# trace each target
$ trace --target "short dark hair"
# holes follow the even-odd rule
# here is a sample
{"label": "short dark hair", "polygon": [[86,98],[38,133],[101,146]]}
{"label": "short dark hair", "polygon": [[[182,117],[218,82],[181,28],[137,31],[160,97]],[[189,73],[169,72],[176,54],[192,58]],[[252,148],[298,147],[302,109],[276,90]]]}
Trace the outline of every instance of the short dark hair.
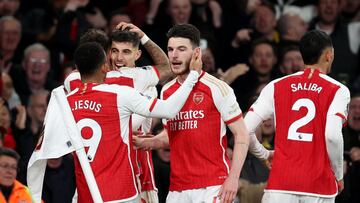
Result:
{"label": "short dark hair", "polygon": [[190,24],[177,24],[179,25],[175,25],[171,28],[170,29],[167,34],[168,39],[172,38],[173,37],[179,37],[189,39],[192,44],[194,47],[198,47],[200,44],[200,31],[194,26]]}
{"label": "short dark hair", "polygon": [[18,163],[20,159],[20,156],[17,152],[12,149],[3,147],[0,147],[0,157],[2,156],[6,156],[14,158]]}
{"label": "short dark hair", "polygon": [[313,30],[309,31],[301,38],[300,43],[300,51],[305,65],[311,65],[316,64],[319,60],[321,55],[326,48],[332,47],[332,42],[330,36],[325,33],[325,32],[317,30]]}
{"label": "short dark hair", "polygon": [[100,44],[106,52],[107,49],[108,51],[109,45],[109,38],[107,34],[102,30],[93,28],[89,29],[80,37],[79,45],[89,42],[96,42]]}
{"label": "short dark hair", "polygon": [[136,32],[131,32],[127,29],[123,29],[125,30],[115,30],[111,33],[110,38],[111,43],[114,42],[128,42],[132,44],[134,48],[135,47],[139,47],[140,41],[140,39]]}
{"label": "short dark hair", "polygon": [[82,44],[75,50],[74,57],[74,61],[77,68],[81,75],[90,75],[97,71],[105,62],[106,58],[104,49],[101,47],[99,43],[93,42],[87,42]]}

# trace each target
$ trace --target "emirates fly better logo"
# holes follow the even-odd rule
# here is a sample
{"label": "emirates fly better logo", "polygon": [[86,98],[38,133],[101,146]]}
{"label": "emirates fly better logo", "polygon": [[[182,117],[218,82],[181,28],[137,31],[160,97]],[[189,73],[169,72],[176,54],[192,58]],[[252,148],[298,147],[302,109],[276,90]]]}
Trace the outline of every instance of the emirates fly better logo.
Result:
{"label": "emirates fly better logo", "polygon": [[195,92],[193,96],[193,100],[196,105],[200,104],[203,100],[204,98],[204,93],[200,92]]}

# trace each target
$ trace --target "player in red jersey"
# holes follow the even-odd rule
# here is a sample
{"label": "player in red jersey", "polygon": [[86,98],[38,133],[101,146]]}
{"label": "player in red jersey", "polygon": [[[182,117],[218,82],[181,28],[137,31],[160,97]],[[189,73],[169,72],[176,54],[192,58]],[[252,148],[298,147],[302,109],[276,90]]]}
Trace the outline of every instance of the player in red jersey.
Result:
{"label": "player in red jersey", "polygon": [[[171,153],[170,170],[170,191],[167,198],[167,202],[175,203],[206,202],[233,202],[238,188],[239,175],[247,153],[249,137],[242,118],[242,112],[236,100],[233,90],[224,82],[203,71],[198,81],[183,107],[175,118],[163,121],[166,129],[158,135],[152,138],[134,138],[134,142],[137,147],[145,149],[154,149],[170,147]],[[184,80],[188,77],[191,57],[194,51],[199,48],[200,34],[197,28],[189,24],[183,24],[172,27],[168,33],[168,55],[171,65],[171,69],[177,77],[162,88],[161,98],[166,99],[183,85]],[[225,151],[227,146],[226,131],[227,125],[235,137],[234,154],[231,165]]]}
{"label": "player in red jersey", "polygon": [[245,116],[245,122],[251,135],[249,150],[258,157],[264,159],[268,158],[269,154],[257,141],[254,135],[255,129],[266,119],[274,117],[276,127],[275,144],[275,150],[269,179],[262,201],[264,203],[287,202],[307,202],[311,203],[334,202],[336,194],[343,189],[343,148],[342,127],[347,117],[347,107],[350,100],[350,94],[347,87],[326,75],[330,71],[334,56],[334,51],[330,37],[323,32],[314,30],[305,34],[300,42],[300,49],[305,65],[305,70],[270,82],[262,91],[259,97]]}
{"label": "player in red jersey", "polygon": [[[165,101],[156,99],[156,97],[144,96],[132,88],[125,86],[102,84],[106,75],[102,70],[105,64],[105,60],[106,56],[105,52],[98,43],[90,42],[79,46],[74,55],[75,63],[81,75],[82,85],[78,88],[68,94],[68,99],[71,109],[80,131],[86,148],[87,155],[102,197],[105,202],[111,201],[118,202],[132,202],[136,203],[140,200],[136,184],[135,176],[130,156],[130,143],[132,135],[131,124],[131,113],[137,113],[146,117],[166,117],[170,118],[175,116],[183,105],[187,97],[190,93],[198,78],[201,71],[201,55],[200,50],[193,54],[191,65],[193,70],[185,82],[185,86],[177,91],[174,96]],[[92,202],[91,196],[77,158],[75,156],[75,162],[76,178],[78,193],[78,202]]]}
{"label": "player in red jersey", "polygon": [[[113,31],[109,39],[105,33],[100,30],[90,30],[81,37],[80,44],[91,41],[95,41],[101,44],[108,53],[109,70],[116,70],[106,73],[105,83],[123,85],[133,87],[137,90],[149,96],[157,97],[157,91],[155,85],[160,81],[166,80],[169,76],[170,71],[168,58],[161,48],[156,45],[153,41],[148,38],[144,32],[132,24],[122,22],[115,27],[118,29]],[[151,155],[151,151],[140,151],[132,151],[132,157],[135,172],[138,178],[138,187],[142,196],[146,203],[158,203],[157,190],[155,185]],[[132,122],[133,130],[145,133],[149,133],[151,128],[152,118],[147,118],[134,114],[132,118]],[[139,48],[140,41],[153,59],[155,65],[151,66],[136,67],[135,62],[141,55],[141,51]],[[70,74],[65,80],[64,84],[67,90],[71,91],[81,85],[80,75],[77,71]]]}

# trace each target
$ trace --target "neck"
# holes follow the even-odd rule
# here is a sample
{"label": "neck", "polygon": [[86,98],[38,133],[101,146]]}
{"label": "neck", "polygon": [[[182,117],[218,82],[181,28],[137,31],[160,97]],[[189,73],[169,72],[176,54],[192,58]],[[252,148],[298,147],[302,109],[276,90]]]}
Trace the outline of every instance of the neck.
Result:
{"label": "neck", "polygon": [[331,32],[333,31],[335,27],[335,23],[317,22],[319,23],[317,24],[319,29],[326,32],[326,33]]}
{"label": "neck", "polygon": [[189,72],[182,74],[177,76],[177,81],[181,84],[185,81],[189,73]]}
{"label": "neck", "polygon": [[305,69],[307,68],[317,70],[319,70],[321,73],[326,74],[328,73],[328,68],[326,67],[322,64],[315,64],[311,65],[305,65]]}
{"label": "neck", "polygon": [[105,74],[101,73],[103,74],[96,73],[98,74],[96,74],[89,76],[81,76],[82,83],[103,83],[105,79]]}
{"label": "neck", "polygon": [[40,126],[41,126],[43,125],[35,121],[35,119],[31,119],[31,130],[34,135],[38,133],[40,128]]}
{"label": "neck", "polygon": [[44,89],[45,81],[31,81],[33,82],[28,82],[29,88],[32,93],[34,93],[39,92],[39,91]]}
{"label": "neck", "polygon": [[266,74],[268,75],[258,75],[258,78],[260,83],[265,82],[269,82],[270,80],[270,74]]}

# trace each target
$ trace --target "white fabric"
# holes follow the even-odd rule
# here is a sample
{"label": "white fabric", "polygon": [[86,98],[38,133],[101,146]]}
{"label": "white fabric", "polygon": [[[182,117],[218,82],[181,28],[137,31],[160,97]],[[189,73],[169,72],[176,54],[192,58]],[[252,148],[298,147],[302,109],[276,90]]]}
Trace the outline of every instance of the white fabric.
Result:
{"label": "white fabric", "polygon": [[[45,170],[46,169],[47,159],[58,158],[64,155],[72,152],[76,150],[75,146],[71,141],[70,137],[74,134],[74,130],[78,130],[76,126],[67,126],[65,120],[66,119],[73,119],[73,115],[64,115],[64,113],[61,109],[54,95],[55,90],[52,92],[45,117],[44,124],[44,133],[42,138],[40,138],[40,142],[42,139],[41,147],[36,149],[33,153],[29,161],[28,165],[27,180],[29,189],[36,203],[41,201],[42,188]],[[64,88],[61,86],[56,89]]]}
{"label": "white fabric", "polygon": [[261,160],[266,160],[269,156],[269,152],[258,140],[255,133],[256,129],[261,125],[263,121],[260,116],[258,116],[255,112],[251,111],[249,111],[246,115],[244,119],[245,124],[249,132],[250,137],[249,148],[249,152],[253,154],[256,157]]}
{"label": "white fabric", "polygon": [[269,192],[265,191],[265,192],[262,199],[262,203],[278,203],[285,202],[283,203],[297,202],[316,203],[334,203],[335,201],[335,197],[329,198],[319,197],[302,195],[286,193],[274,192]]}
{"label": "white fabric", "polygon": [[350,45],[349,45],[352,52],[352,53],[357,54],[359,50],[360,44],[360,22],[352,22],[348,24],[349,41]]}
{"label": "white fabric", "polygon": [[169,192],[166,199],[166,203],[196,203],[200,202],[213,203],[220,203],[220,199],[218,198],[218,194],[220,191],[221,185],[215,185],[217,186],[212,186],[204,188],[193,189],[180,191],[169,191]]}

